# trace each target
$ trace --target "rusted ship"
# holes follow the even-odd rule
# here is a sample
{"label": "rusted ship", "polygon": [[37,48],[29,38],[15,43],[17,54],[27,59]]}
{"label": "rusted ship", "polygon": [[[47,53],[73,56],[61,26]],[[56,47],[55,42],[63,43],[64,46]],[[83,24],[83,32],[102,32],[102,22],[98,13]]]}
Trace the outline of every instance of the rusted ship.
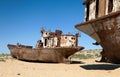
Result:
{"label": "rusted ship", "polygon": [[96,42],[95,44],[100,44],[103,48],[101,61],[107,61],[115,63],[120,63],[120,0],[86,0],[83,4],[86,6],[85,11],[85,19],[84,21],[86,22],[79,24],[78,23],[75,27],[79,30],[85,33],[97,41]]}
{"label": "rusted ship", "polygon": [[35,48],[31,47],[33,46],[28,46],[22,45],[18,43],[17,45],[8,44],[8,47],[10,50],[12,57],[22,60],[29,61],[34,61],[47,62],[51,62],[60,63],[69,62],[68,57],[81,50],[85,48],[83,47],[78,47],[78,40],[79,34],[77,33],[76,35],[68,34],[62,34],[62,31],[58,30],[54,31],[56,32],[51,32],[49,31],[47,32],[43,29],[41,30],[42,36],[41,40],[38,40]]}

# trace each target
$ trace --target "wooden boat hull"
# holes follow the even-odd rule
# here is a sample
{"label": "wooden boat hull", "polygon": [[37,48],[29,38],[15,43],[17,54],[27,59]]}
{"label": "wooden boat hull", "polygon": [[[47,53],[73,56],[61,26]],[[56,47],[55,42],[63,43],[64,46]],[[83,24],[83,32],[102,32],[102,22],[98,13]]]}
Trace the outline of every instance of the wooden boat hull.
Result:
{"label": "wooden boat hull", "polygon": [[93,20],[88,21],[84,23],[79,24],[75,26],[76,28],[85,33],[94,39],[102,46],[104,50],[104,54],[101,55],[105,56],[110,62],[119,63],[120,63],[120,11],[117,12],[113,13],[112,13],[103,17],[98,18]]}
{"label": "wooden boat hull", "polygon": [[72,55],[77,52],[85,48],[81,47],[78,47],[74,48],[76,47],[72,48],[42,48],[36,49],[31,47],[33,46],[20,46],[8,44],[8,47],[10,50],[12,57],[22,60],[30,61],[34,61],[49,62],[55,62],[62,63],[66,61],[67,61],[68,57],[71,55]]}

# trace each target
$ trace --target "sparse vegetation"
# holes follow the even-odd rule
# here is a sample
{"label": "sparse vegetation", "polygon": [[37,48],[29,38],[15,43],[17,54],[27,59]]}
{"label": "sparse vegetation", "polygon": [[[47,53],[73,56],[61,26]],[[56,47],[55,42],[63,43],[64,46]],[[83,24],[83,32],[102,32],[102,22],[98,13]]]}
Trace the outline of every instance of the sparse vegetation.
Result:
{"label": "sparse vegetation", "polygon": [[0,57],[10,56],[10,54],[6,54],[2,53],[1,55],[0,53]]}
{"label": "sparse vegetation", "polygon": [[85,59],[93,58],[93,56],[89,54],[86,55],[82,54],[75,54],[70,57],[74,58]]}
{"label": "sparse vegetation", "polygon": [[5,62],[6,60],[4,58],[0,58],[0,62]]}
{"label": "sparse vegetation", "polygon": [[80,52],[79,52],[71,56],[71,58],[75,58],[84,59],[88,59],[101,57],[100,53],[102,51],[100,50],[85,50]]}
{"label": "sparse vegetation", "polygon": [[0,62],[6,62],[7,59],[11,59],[9,58],[10,56],[10,54],[6,54],[2,53],[1,55],[0,53]]}

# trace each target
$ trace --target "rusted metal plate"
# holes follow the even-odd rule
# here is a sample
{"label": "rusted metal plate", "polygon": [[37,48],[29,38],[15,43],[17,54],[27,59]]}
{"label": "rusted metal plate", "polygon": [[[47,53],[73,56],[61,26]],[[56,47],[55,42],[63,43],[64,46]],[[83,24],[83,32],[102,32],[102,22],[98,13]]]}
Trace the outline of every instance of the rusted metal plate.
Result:
{"label": "rusted metal plate", "polygon": [[23,46],[25,47],[21,46],[23,47],[20,46],[8,44],[8,47],[10,50],[12,57],[22,60],[29,61],[35,61],[46,62],[50,62],[63,63],[67,60],[68,62],[68,57],[73,54],[85,48],[81,47],[74,47],[72,48],[73,47],[69,48],[65,47],[67,48],[42,48],[36,49],[28,47],[30,48],[27,47],[29,46]]}
{"label": "rusted metal plate", "polygon": [[42,46],[43,44],[43,48],[49,48],[62,47],[77,47],[78,45],[78,35],[76,35],[77,33],[75,35],[71,34],[62,34],[62,31],[61,30],[57,30],[54,32],[52,32],[48,31],[48,32],[44,30],[41,30],[42,34],[42,39],[40,40],[41,42],[38,41],[37,46],[35,47],[39,48],[40,44],[43,43]]}
{"label": "rusted metal plate", "polygon": [[82,4],[85,4],[86,8],[85,9],[85,21],[89,21],[90,20],[95,19],[102,16],[107,15],[110,13],[119,11],[120,9],[120,0],[87,0]]}
{"label": "rusted metal plate", "polygon": [[98,7],[99,5],[98,13],[98,17],[104,16],[106,12],[106,0],[99,0],[99,3]]}
{"label": "rusted metal plate", "polygon": [[89,20],[94,19],[95,19],[95,18],[96,8],[95,10],[96,6],[96,1],[95,0],[91,0],[89,4]]}
{"label": "rusted metal plate", "polygon": [[[76,28],[84,32],[84,33],[88,34],[90,36],[93,37],[93,36],[91,36],[91,34],[89,34],[93,32],[94,29],[95,33],[97,34],[100,40],[100,43],[97,38],[94,38],[96,41],[99,42],[99,44],[103,47],[104,50],[104,54],[106,58],[109,59],[109,61],[111,61],[111,62],[120,63],[120,56],[119,55],[120,55],[120,11],[117,12],[116,13],[112,13],[108,15],[88,22],[86,22],[82,24],[76,25]],[[83,26],[88,29],[84,29]],[[91,25],[91,28],[88,27]],[[92,30],[91,28],[93,28]],[[90,30],[91,32],[89,32]],[[89,33],[88,32],[89,32]]]}

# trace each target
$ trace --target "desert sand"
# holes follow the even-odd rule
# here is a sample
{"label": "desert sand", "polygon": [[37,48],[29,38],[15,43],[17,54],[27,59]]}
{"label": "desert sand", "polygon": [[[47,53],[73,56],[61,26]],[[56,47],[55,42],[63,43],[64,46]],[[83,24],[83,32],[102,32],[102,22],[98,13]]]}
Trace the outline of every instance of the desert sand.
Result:
{"label": "desert sand", "polygon": [[22,61],[15,59],[9,59],[4,62],[2,60],[0,63],[0,77],[120,77],[120,65],[107,63],[99,63],[95,62],[95,59],[87,59],[77,60],[73,59],[71,64],[57,63],[45,63],[29,62]]}

